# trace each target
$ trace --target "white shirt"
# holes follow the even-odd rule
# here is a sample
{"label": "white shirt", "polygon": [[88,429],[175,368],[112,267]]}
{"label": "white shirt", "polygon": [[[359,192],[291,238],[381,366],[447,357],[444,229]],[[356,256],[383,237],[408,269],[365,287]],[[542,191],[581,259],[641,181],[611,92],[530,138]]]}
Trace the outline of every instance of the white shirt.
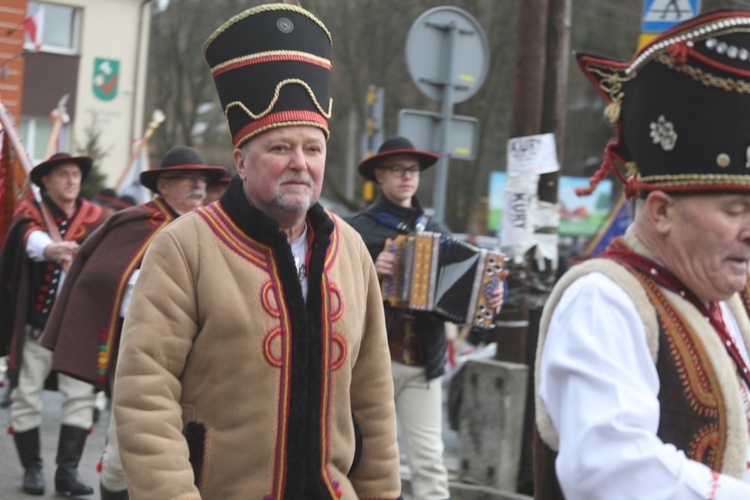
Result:
{"label": "white shirt", "polygon": [[134,287],[140,272],[140,269],[135,269],[128,281],[124,292],[120,310],[120,317],[125,317],[128,308],[131,300]]}
{"label": "white shirt", "polygon": [[302,291],[303,296],[306,300],[308,289],[307,260],[306,258],[309,245],[307,237],[307,223],[302,233],[291,245],[291,249],[297,270],[298,277]]}
{"label": "white shirt", "polygon": [[[655,364],[648,348],[643,324],[632,300],[616,283],[601,273],[592,273],[579,278],[565,291],[552,316],[540,366],[540,398],[551,419],[560,440],[560,450],[555,466],[562,490],[568,499],[645,499],[750,499],[750,483],[720,474],[715,496],[711,496],[715,486],[711,471],[707,466],[689,459],[672,445],[663,443],[657,436],[660,408],[658,398],[660,384]],[[737,340],[741,351],[746,351],[735,320],[726,304],[721,303],[722,312],[730,334]]]}
{"label": "white shirt", "polygon": [[[30,233],[27,239],[26,248],[26,255],[32,260],[36,262],[42,262],[47,260],[44,256],[44,249],[54,242],[46,231],[36,230]],[[58,291],[60,289],[67,275],[67,271],[65,269],[61,269],[58,280],[53,279],[53,285],[56,285]]]}

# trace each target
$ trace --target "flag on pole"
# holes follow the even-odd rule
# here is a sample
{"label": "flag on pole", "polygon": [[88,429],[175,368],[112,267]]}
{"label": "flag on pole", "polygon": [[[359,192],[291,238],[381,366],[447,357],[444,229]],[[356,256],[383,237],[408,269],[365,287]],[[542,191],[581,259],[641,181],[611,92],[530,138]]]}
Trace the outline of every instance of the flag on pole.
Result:
{"label": "flag on pole", "polygon": [[70,94],[65,94],[60,100],[57,107],[49,113],[49,117],[53,122],[52,130],[48,144],[45,157],[48,158],[58,152],[66,150],[66,128],[70,121],[70,118],[66,110],[66,104]]}
{"label": "flag on pole", "polygon": [[13,212],[15,208],[13,188],[13,176],[12,167],[9,156],[10,154],[10,145],[3,128],[0,128],[0,242],[4,241],[5,237],[9,228]]}
{"label": "flag on pole", "polygon": [[25,31],[34,45],[37,52],[40,50],[42,43],[42,35],[44,12],[44,7],[39,5],[37,12],[23,21],[23,24]]}
{"label": "flag on pole", "polygon": [[4,125],[0,122],[0,246],[3,242],[11,223],[16,207],[26,198],[33,198],[33,193],[30,188],[30,182],[21,162],[21,155],[26,153],[16,151],[10,134],[6,132]]}
{"label": "flag on pole", "polygon": [[148,139],[144,137],[135,141],[136,145],[132,160],[124,173],[115,186],[118,196],[130,195],[135,199],[138,204],[145,203],[151,199],[151,194],[149,190],[140,183],[140,173],[149,169],[148,149]]}
{"label": "flag on pole", "polygon": [[152,197],[150,191],[140,183],[140,174],[150,168],[149,159],[149,139],[154,132],[165,119],[164,113],[157,108],[152,114],[152,118],[144,134],[140,139],[134,140],[135,148],[129,162],[115,185],[115,189],[119,196],[128,195],[133,196],[139,204],[149,201]]}
{"label": "flag on pole", "polygon": [[3,221],[4,227],[0,227],[3,232],[8,229],[15,207],[25,198],[32,197],[36,194],[29,187],[29,179],[32,168],[27,151],[19,138],[11,117],[0,98],[0,129],[3,133],[0,145],[0,171],[3,178],[2,189],[0,189],[0,208],[3,212]]}
{"label": "flag on pole", "polygon": [[608,247],[612,240],[624,234],[627,228],[632,221],[631,210],[631,205],[623,193],[613,208],[602,226],[595,237],[591,241],[586,249],[585,254],[593,257],[603,252]]}

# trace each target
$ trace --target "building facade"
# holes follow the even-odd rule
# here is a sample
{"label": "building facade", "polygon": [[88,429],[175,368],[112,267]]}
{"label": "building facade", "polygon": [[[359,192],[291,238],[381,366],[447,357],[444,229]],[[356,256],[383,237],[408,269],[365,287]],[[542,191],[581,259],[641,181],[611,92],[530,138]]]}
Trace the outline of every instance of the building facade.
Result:
{"label": "building facade", "polygon": [[127,166],[133,149],[133,140],[141,136],[143,127],[149,29],[151,8],[150,0],[4,0],[0,12],[0,98],[14,117],[33,164],[45,159],[53,130],[54,114],[60,104],[64,102],[66,113],[56,150],[82,154],[92,142],[104,153],[97,163],[99,170],[107,176],[107,184],[114,185]]}

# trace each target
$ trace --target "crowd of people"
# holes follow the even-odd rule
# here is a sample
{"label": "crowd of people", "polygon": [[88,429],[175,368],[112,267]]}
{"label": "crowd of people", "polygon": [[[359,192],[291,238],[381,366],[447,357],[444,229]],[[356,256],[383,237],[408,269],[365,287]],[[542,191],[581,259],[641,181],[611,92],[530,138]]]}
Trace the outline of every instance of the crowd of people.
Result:
{"label": "crowd of people", "polygon": [[[417,320],[384,307],[380,281],[392,272],[386,257],[379,257],[366,227],[355,227],[320,206],[331,112],[330,81],[331,34],[322,22],[298,5],[272,4],[246,10],[217,29],[203,48],[231,134],[234,178],[224,166],[207,166],[194,149],[177,145],[166,153],[159,166],[141,173],[140,182],[154,194],[152,200],[141,204],[105,189],[90,202],[80,197],[81,184],[91,169],[91,158],[58,154],[34,167],[30,176],[40,189],[41,201],[27,200],[19,207],[3,247],[0,344],[9,355],[11,429],[24,472],[20,487],[27,495],[45,494],[40,438],[41,394],[52,379],[65,397],[54,491],[74,497],[94,493],[76,471],[93,418],[96,391],[105,391],[112,403],[99,485],[102,498],[316,498],[401,498],[396,414],[406,441],[419,498],[449,498],[442,452],[439,378],[446,357],[442,321],[425,312]],[[438,156],[414,149],[406,138],[393,138],[359,172],[383,186],[381,201],[407,225],[399,233],[448,229],[425,215],[415,195],[420,170],[433,164]],[[503,286],[492,289],[492,308],[499,311]],[[410,330],[410,345],[403,345],[404,328]]]}
{"label": "crowd of people", "polygon": [[[316,16],[298,6],[279,2],[244,10],[216,29],[202,48],[230,131],[232,166],[207,165],[195,149],[176,145],[139,178],[153,197],[144,204],[105,188],[90,201],[80,197],[81,185],[92,169],[92,158],[58,153],[35,166],[29,175],[42,197],[20,203],[0,254],[0,355],[8,355],[10,429],[23,470],[21,491],[34,496],[46,492],[40,438],[42,392],[53,387],[63,395],[54,487],[58,493],[77,497],[95,492],[77,471],[93,419],[97,391],[112,399],[99,487],[102,500],[135,498],[402,499],[398,435],[410,469],[412,496],[421,500],[450,499],[442,436],[442,386],[446,357],[445,316],[383,301],[383,283],[393,279],[401,264],[390,246],[393,238],[427,232],[451,239],[447,225],[427,214],[416,194],[422,172],[437,163],[437,154],[417,149],[407,137],[391,137],[357,167],[360,174],[380,187],[375,203],[343,220],[320,205],[332,108],[330,92],[332,34]],[[534,488],[536,498],[750,499],[750,287],[747,281],[750,244],[750,11],[726,11],[704,14],[658,37],[628,63],[582,53],[578,63],[607,102],[606,115],[618,128],[591,187],[614,169],[635,207],[634,223],[603,254],[571,267],[559,280],[542,314],[535,371]],[[491,315],[499,315],[506,293],[503,274],[484,290]]]}
{"label": "crowd of people", "polygon": [[[206,195],[206,186],[218,183],[227,170],[223,167],[206,167],[196,152],[188,147],[175,147],[167,153],[159,167],[141,173],[141,183],[153,191],[155,199],[134,207],[135,200],[126,195],[119,198],[113,189],[104,189],[90,202],[80,197],[81,184],[92,168],[92,158],[59,153],[34,167],[30,178],[40,189],[43,201],[25,200],[17,209],[0,257],[3,287],[0,297],[3,319],[1,338],[9,350],[9,401],[12,433],[24,472],[22,491],[32,495],[43,495],[45,490],[40,438],[42,390],[55,387],[63,395],[62,420],[56,462],[55,491],[74,496],[92,494],[93,488],[82,481],[77,469],[93,419],[96,389],[110,392],[122,319],[146,248],[151,238],[169,222],[200,205]],[[126,486],[119,460],[112,418],[108,430],[108,444],[102,459],[101,498],[127,498]]]}

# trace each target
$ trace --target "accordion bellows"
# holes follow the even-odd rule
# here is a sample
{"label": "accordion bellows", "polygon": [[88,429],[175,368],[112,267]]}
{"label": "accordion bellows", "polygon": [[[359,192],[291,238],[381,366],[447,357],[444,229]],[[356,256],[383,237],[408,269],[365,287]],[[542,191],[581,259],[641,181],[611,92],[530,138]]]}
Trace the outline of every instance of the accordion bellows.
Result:
{"label": "accordion bellows", "polygon": [[489,301],[500,280],[500,276],[505,264],[505,257],[500,253],[478,248],[466,242],[443,236],[437,233],[425,232],[413,235],[401,235],[386,241],[385,250],[395,255],[395,273],[383,281],[382,288],[383,298],[393,307],[435,312],[451,322],[489,328],[493,326],[494,314],[489,305]]}

